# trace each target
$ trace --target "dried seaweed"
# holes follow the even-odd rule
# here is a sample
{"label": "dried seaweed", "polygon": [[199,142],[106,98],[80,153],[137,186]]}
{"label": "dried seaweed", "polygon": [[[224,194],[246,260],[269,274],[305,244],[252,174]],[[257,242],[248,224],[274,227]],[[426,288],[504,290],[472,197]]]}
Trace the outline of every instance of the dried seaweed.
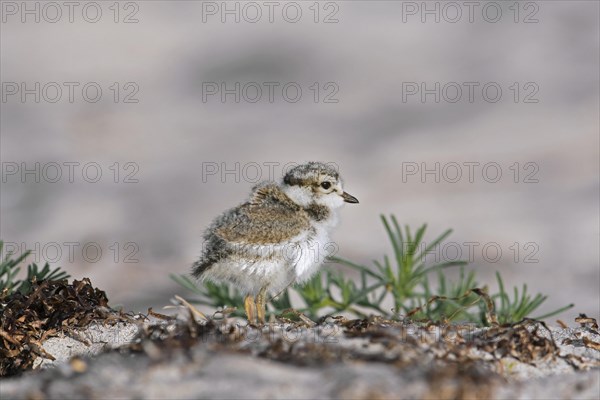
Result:
{"label": "dried seaweed", "polygon": [[[561,354],[551,332],[544,322],[531,319],[524,319],[518,323],[498,325],[482,329],[472,324],[445,324],[430,322],[425,324],[374,317],[363,319],[348,319],[344,317],[331,317],[314,326],[301,320],[295,322],[282,318],[276,323],[261,328],[232,322],[237,320],[225,318],[219,319],[209,318],[207,322],[199,322],[194,319],[194,314],[190,309],[189,317],[184,320],[172,318],[169,322],[146,327],[140,334],[137,340],[129,349],[143,352],[158,360],[170,357],[174,350],[185,351],[196,345],[207,346],[214,351],[239,352],[250,353],[260,357],[301,366],[310,366],[352,361],[389,363],[400,368],[418,368],[428,359],[434,372],[439,367],[444,373],[432,372],[432,379],[437,375],[441,380],[450,381],[453,376],[464,378],[465,385],[454,388],[432,386],[432,392],[442,395],[441,390],[450,390],[455,394],[475,395],[478,383],[496,382],[503,367],[502,359],[511,358],[534,367],[539,363],[558,358],[562,358],[574,368],[579,369],[584,365],[583,360]],[[337,330],[338,336],[319,335],[318,331],[324,329]],[[485,375],[474,371],[485,371],[492,379],[479,379]],[[386,351],[373,351],[373,346],[382,346]],[[352,344],[348,340],[360,339]],[[364,348],[355,343],[364,343]]]}
{"label": "dried seaweed", "polygon": [[0,304],[0,376],[13,375],[31,368],[37,357],[52,359],[54,358],[43,350],[42,343],[49,338],[63,334],[85,342],[76,332],[76,328],[86,328],[92,321],[115,322],[129,319],[124,315],[114,312],[109,307],[105,292],[93,287],[89,279],[85,278],[81,281],[75,280],[70,285],[66,279],[40,282],[31,281],[31,292],[26,294],[16,291],[4,298]]}
{"label": "dried seaweed", "polygon": [[[600,342],[593,341],[589,337],[583,336],[579,332],[575,334],[576,339],[572,339],[568,338],[563,340],[562,344],[576,345],[581,346],[598,351],[600,351]],[[581,327],[590,333],[598,335],[598,324],[596,319],[588,317],[584,314],[580,314],[575,320],[575,322],[579,323]],[[580,357],[569,355],[567,358],[571,365],[576,368],[590,365],[590,363]]]}
{"label": "dried seaweed", "polygon": [[[500,326],[491,328],[483,332],[476,340],[476,345],[483,350],[492,355],[498,360],[507,357],[511,357],[521,362],[535,366],[535,362],[557,357],[559,356],[559,349],[554,340],[551,332],[544,322],[531,319],[524,319],[523,321],[513,324],[507,324]],[[547,335],[542,334],[541,328],[545,329]]]}
{"label": "dried seaweed", "polygon": [[591,332],[597,334],[598,334],[598,331],[599,327],[597,322],[596,319],[588,317],[584,314],[579,314],[579,315],[576,319],[575,317],[575,322],[579,323],[581,327],[585,328]]}
{"label": "dried seaweed", "polygon": [[[473,324],[454,324],[429,321],[420,323],[406,319],[400,321],[377,316],[361,319],[349,319],[341,316],[323,318],[316,323],[297,313],[298,322],[281,316],[263,327],[241,324],[239,319],[229,318],[233,309],[221,310],[210,317],[198,312],[189,303],[178,301],[185,311],[183,318],[161,314],[149,309],[147,315],[161,322],[141,324],[137,339],[118,350],[124,353],[144,353],[157,364],[179,355],[192,355],[191,349],[201,345],[218,354],[230,352],[246,354],[299,366],[314,366],[343,362],[377,362],[390,364],[398,368],[426,368],[432,397],[451,398],[484,397],[491,386],[502,381],[503,360],[510,358],[532,366],[560,357],[577,370],[591,365],[585,357],[561,354],[549,328],[541,321],[526,318],[517,323],[497,324],[489,328],[480,328]],[[87,327],[91,321],[117,322],[127,316],[110,311],[105,293],[93,287],[88,279],[70,284],[65,281],[34,283],[30,295],[16,293],[1,303],[0,346],[0,366],[2,375],[12,374],[30,368],[37,357],[51,358],[42,348],[43,341],[60,333],[77,338],[77,329]],[[596,320],[581,315],[575,320],[592,333],[597,330]],[[584,337],[579,345],[598,350],[598,343]],[[493,320],[494,311],[492,307],[487,318]],[[85,362],[77,367],[85,371]],[[485,293],[476,293],[485,298]]]}

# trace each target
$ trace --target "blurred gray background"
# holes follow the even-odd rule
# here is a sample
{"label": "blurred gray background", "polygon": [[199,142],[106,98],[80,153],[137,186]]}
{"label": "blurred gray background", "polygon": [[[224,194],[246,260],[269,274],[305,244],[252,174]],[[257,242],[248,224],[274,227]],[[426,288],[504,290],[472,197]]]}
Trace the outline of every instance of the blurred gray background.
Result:
{"label": "blurred gray background", "polygon": [[[480,282],[495,287],[494,272],[500,270],[509,285],[527,283],[531,291],[550,295],[541,312],[575,301],[575,309],[559,316],[569,322],[576,311],[599,317],[599,5],[594,1],[478,2],[472,11],[461,3],[362,1],[276,3],[272,11],[262,2],[155,1],[78,3],[71,12],[38,2],[26,2],[30,15],[19,2],[2,1],[1,48],[1,143],[2,173],[0,237],[12,247],[39,249],[32,260],[49,259],[77,278],[88,277],[108,294],[112,302],[137,311],[166,304],[173,293],[188,294],[168,278],[169,273],[186,273],[201,251],[203,230],[218,213],[244,200],[257,177],[279,179],[288,165],[315,159],[336,164],[345,180],[345,189],[360,199],[360,205],[344,207],[334,239],[342,256],[365,264],[391,250],[378,215],[394,213],[401,223],[414,227],[428,222],[427,242],[447,228],[455,229],[449,241],[456,245],[438,252],[439,259],[453,258],[458,247],[468,259],[468,243],[475,242],[471,267],[478,269]],[[233,91],[221,99],[221,86]]]}

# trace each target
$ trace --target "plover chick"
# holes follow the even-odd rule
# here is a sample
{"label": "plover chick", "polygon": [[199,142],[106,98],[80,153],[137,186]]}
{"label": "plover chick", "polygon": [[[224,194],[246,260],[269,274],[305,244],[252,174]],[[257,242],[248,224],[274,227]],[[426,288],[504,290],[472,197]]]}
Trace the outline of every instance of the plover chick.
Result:
{"label": "plover chick", "polygon": [[265,324],[266,293],[277,294],[293,283],[307,282],[315,273],[323,262],[330,244],[329,233],[337,222],[337,210],[345,203],[358,203],[357,199],[343,190],[342,181],[335,168],[320,162],[310,162],[290,169],[280,183],[264,182],[255,186],[246,202],[227,211],[215,219],[204,235],[205,243],[202,256],[193,266],[192,274],[199,279],[220,283],[232,283],[245,295],[244,305],[249,322]]}

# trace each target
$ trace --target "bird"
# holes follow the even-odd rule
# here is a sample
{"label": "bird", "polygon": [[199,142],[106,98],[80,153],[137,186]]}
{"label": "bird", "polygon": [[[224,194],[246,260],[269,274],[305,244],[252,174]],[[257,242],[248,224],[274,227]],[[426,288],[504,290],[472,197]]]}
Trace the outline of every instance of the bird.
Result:
{"label": "bird", "polygon": [[202,254],[192,267],[192,275],[201,282],[225,283],[232,284],[244,295],[244,309],[249,323],[265,325],[266,299],[268,294],[278,294],[291,285],[304,283],[317,273],[332,244],[329,235],[338,222],[338,210],[346,203],[359,203],[357,198],[344,191],[342,180],[336,168],[328,163],[312,161],[295,166],[287,171],[280,182],[266,181],[259,183],[252,188],[249,198],[243,203],[226,211],[215,219],[205,231]]}

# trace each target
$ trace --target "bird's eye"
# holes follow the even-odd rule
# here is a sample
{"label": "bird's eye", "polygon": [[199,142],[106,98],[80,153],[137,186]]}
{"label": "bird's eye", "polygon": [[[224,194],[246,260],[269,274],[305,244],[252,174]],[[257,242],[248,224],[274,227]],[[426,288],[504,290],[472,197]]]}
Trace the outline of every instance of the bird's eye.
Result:
{"label": "bird's eye", "polygon": [[331,183],[327,181],[325,181],[321,183],[321,187],[326,190],[330,188],[331,187]]}

